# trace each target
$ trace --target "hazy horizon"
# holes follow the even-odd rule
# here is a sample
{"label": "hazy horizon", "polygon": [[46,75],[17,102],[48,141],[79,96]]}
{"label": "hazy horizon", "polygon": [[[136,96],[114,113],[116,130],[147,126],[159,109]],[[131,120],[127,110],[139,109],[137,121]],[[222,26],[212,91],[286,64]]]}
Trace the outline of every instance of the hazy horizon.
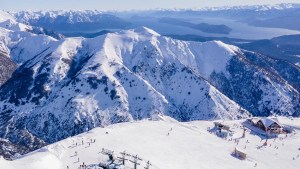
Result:
{"label": "hazy horizon", "polygon": [[110,0],[109,2],[105,0],[63,0],[65,1],[57,0],[48,1],[32,0],[21,0],[23,1],[15,0],[0,0],[1,4],[0,10],[16,11],[23,10],[31,10],[35,11],[40,10],[104,10],[115,10],[119,11],[130,10],[144,10],[155,9],[162,8],[160,9],[187,8],[196,8],[213,7],[249,5],[262,5],[288,3],[299,3],[300,5],[300,0],[291,0],[287,1],[279,0],[253,0],[249,2],[245,2],[244,0],[216,0],[212,1],[202,0],[151,0]]}

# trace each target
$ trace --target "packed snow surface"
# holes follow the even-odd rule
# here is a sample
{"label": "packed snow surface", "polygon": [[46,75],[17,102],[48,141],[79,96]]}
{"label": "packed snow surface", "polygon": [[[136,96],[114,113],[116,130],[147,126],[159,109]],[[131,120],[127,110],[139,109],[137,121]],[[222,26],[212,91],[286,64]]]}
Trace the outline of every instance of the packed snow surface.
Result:
{"label": "packed snow surface", "polygon": [[[297,169],[300,165],[300,160],[299,156],[300,152],[300,119],[279,118],[279,122],[294,129],[293,133],[287,135],[283,134],[274,139],[268,139],[268,146],[263,146],[265,140],[262,136],[248,130],[247,129],[245,138],[242,137],[243,130],[241,127],[244,120],[234,121],[219,121],[230,126],[234,134],[226,139],[217,136],[209,130],[213,127],[213,121],[197,121],[185,123],[178,122],[168,117],[160,117],[161,119],[157,121],[150,121],[146,120],[128,123],[115,124],[104,128],[96,128],[88,132],[72,137],[66,139],[38,150],[27,155],[20,157],[13,161],[6,161],[0,158],[0,166],[6,169],[66,169],[68,165],[70,169],[77,169],[84,162],[89,168],[98,168],[93,166],[108,159],[101,152],[102,148],[114,151],[114,155],[121,157],[119,153],[125,151],[130,154],[139,156],[142,160],[137,168],[144,168],[148,159],[153,165],[149,168],[168,169],[194,169],[198,168],[207,169],[233,169],[243,167],[243,168],[272,169],[280,169],[284,168],[293,169]],[[241,160],[231,155],[235,147],[247,153],[247,160]],[[133,168],[132,163],[126,161],[126,168]]]}

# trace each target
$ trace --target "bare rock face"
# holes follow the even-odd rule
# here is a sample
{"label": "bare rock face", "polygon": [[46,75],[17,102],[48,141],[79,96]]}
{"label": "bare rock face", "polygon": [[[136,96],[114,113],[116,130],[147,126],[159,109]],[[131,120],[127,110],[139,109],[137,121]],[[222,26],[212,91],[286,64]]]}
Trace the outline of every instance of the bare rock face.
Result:
{"label": "bare rock face", "polygon": [[11,76],[12,74],[15,70],[17,66],[16,65],[6,54],[1,52],[1,49],[0,52],[0,86],[6,82]]}

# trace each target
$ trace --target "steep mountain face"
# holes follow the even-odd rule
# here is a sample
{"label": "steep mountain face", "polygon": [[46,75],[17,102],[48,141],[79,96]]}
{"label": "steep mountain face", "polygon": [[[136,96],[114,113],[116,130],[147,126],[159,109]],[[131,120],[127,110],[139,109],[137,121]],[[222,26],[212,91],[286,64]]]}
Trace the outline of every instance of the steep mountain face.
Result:
{"label": "steep mountain face", "polygon": [[231,59],[229,63],[226,67],[226,72],[214,73],[210,76],[210,81],[221,91],[227,96],[238,103],[256,116],[268,116],[273,114],[288,116],[300,116],[299,101],[299,83],[300,71],[298,67],[283,61],[277,61],[255,53],[246,51],[240,51],[244,54],[238,54],[235,58]]}
{"label": "steep mountain face", "polygon": [[5,55],[12,60],[17,64],[21,64],[27,60],[30,59],[41,52],[46,49],[50,46],[54,44],[57,40],[49,36],[45,35],[40,35],[34,34],[30,32],[17,30],[18,31],[14,31],[6,29],[0,27],[0,49],[2,50],[2,54]]}
{"label": "steep mountain face", "polygon": [[[217,41],[211,45],[206,46],[201,50],[197,48],[193,49],[193,45],[198,45],[199,44],[190,42],[185,48],[191,50],[191,56],[195,58],[193,63],[186,63],[194,72],[198,72],[199,76],[203,77],[213,84],[219,90],[228,97],[236,102],[254,115],[257,116],[267,116],[271,114],[298,116],[300,115],[299,102],[299,87],[300,69],[294,65],[281,60],[277,60],[255,53],[239,49],[233,46],[227,45]],[[232,54],[230,55],[224,55],[224,51],[218,51],[218,46],[225,48]],[[212,42],[201,43],[201,45],[208,44]]]}
{"label": "steep mountain face", "polygon": [[8,50],[4,44],[0,42],[0,86],[8,80],[11,76],[13,72],[16,68],[16,64],[9,58],[9,55]]}
{"label": "steep mountain face", "polygon": [[11,76],[11,75],[16,68],[16,66],[14,62],[10,59],[10,51],[6,44],[6,40],[5,40],[7,36],[7,32],[5,29],[1,29],[4,25],[7,26],[4,23],[8,21],[10,19],[12,19],[12,16],[11,16],[7,13],[0,11],[0,86],[8,80]]}

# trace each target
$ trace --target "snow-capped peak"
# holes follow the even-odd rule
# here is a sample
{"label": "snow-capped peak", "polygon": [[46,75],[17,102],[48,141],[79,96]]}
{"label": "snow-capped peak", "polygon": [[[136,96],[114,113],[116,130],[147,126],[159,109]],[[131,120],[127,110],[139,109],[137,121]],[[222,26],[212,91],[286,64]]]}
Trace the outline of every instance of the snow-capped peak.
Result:
{"label": "snow-capped peak", "polygon": [[300,6],[299,4],[287,3],[283,3],[279,4],[275,4],[257,5],[250,5],[232,6],[215,7],[211,7],[199,8],[195,10],[202,11],[213,11],[230,10],[251,10],[260,11],[277,10],[283,10],[295,8],[299,8]]}
{"label": "snow-capped peak", "polygon": [[28,31],[32,30],[32,27],[31,26],[16,22],[15,20],[9,19],[8,20],[1,22],[0,23],[0,27],[14,31]]}
{"label": "snow-capped peak", "polygon": [[131,31],[133,31],[139,34],[143,35],[147,35],[160,36],[160,34],[153,30],[149,28],[142,26],[137,28],[136,28]]}
{"label": "snow-capped peak", "polygon": [[25,31],[32,30],[32,27],[18,22],[16,20],[12,15],[4,11],[0,11],[0,27],[14,31]]}
{"label": "snow-capped peak", "polygon": [[15,20],[15,18],[11,15],[8,13],[4,11],[0,10],[0,22],[3,22],[7,20]]}
{"label": "snow-capped peak", "polygon": [[236,46],[227,44],[224,43],[224,42],[216,40],[217,41],[211,41],[213,42],[219,46],[219,47],[224,49],[225,50],[230,54],[233,55],[237,55],[235,54],[241,50]]}

